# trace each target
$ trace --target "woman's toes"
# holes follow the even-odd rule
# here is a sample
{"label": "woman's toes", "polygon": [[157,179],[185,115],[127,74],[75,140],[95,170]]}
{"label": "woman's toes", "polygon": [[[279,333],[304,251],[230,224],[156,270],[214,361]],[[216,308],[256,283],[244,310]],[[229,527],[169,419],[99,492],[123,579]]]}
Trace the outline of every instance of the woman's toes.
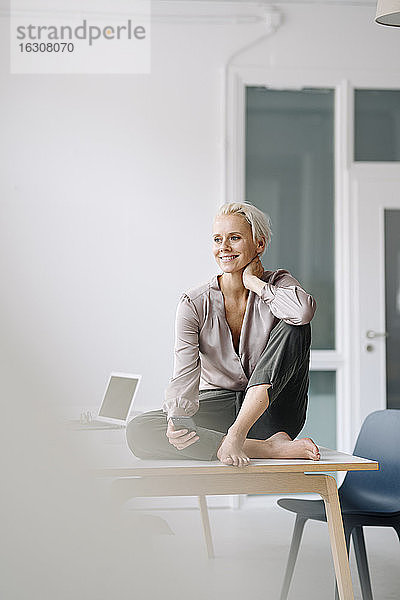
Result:
{"label": "woman's toes", "polygon": [[316,447],[313,452],[313,454],[316,460],[318,460],[320,457],[320,453],[318,448]]}
{"label": "woman's toes", "polygon": [[231,465],[233,464],[233,462],[232,458],[228,456],[229,457],[227,457],[222,461],[226,464]]}
{"label": "woman's toes", "polygon": [[307,452],[313,460],[319,460],[320,456],[320,454],[319,450],[317,446],[311,438],[304,438],[306,445]]}
{"label": "woman's toes", "polygon": [[240,461],[239,466],[244,467],[242,466],[247,466],[250,462],[250,458],[245,455],[240,457]]}

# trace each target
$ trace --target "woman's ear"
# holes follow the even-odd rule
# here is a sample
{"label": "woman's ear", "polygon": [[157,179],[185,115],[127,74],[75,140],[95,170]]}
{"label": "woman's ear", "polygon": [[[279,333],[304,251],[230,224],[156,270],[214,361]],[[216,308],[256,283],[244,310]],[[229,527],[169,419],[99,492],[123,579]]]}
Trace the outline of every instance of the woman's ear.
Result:
{"label": "woman's ear", "polygon": [[264,251],[265,247],[265,240],[266,239],[262,238],[257,241],[257,252],[258,254]]}

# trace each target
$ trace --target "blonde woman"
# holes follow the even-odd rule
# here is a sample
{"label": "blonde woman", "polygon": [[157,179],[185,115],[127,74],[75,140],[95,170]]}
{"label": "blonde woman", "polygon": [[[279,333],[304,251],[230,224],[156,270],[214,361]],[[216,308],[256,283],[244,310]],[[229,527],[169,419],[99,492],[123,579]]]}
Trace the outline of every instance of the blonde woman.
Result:
{"label": "blonde woman", "polygon": [[316,307],[315,300],[286,269],[264,270],[260,258],[269,245],[271,234],[269,217],[248,202],[223,204],[214,218],[212,244],[214,257],[221,271],[208,282],[182,294],[177,309],[174,372],[166,390],[163,410],[148,412],[133,419],[127,426],[127,441],[133,453],[140,458],[218,460],[231,466],[246,466],[251,458],[305,458],[319,461],[320,455],[317,445],[309,438],[296,439],[305,422],[308,398],[311,323]]}

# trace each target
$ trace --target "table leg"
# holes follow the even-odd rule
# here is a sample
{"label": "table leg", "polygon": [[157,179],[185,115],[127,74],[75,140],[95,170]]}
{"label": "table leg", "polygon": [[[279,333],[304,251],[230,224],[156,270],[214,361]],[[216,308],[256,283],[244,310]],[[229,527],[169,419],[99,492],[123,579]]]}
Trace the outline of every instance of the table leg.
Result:
{"label": "table leg", "polygon": [[330,541],[336,576],[340,600],[354,600],[353,590],[345,539],[341,512],[336,481],[332,476],[323,476],[326,484],[326,492],[319,492],[324,501],[330,537]]}
{"label": "table leg", "polygon": [[127,478],[121,481],[124,489],[119,491],[120,500],[135,496],[198,496],[208,554],[210,558],[214,556],[207,507],[205,494],[215,495],[244,494],[255,493],[259,494],[272,493],[317,493],[323,498],[325,505],[331,545],[340,600],[354,600],[350,571],[336,481],[333,477],[323,474],[306,474],[302,472],[254,473],[236,470],[233,466],[229,474],[225,472],[216,478],[205,475],[186,475],[182,477],[160,476]]}
{"label": "table leg", "polygon": [[211,533],[207,503],[206,498],[203,494],[198,497],[201,514],[203,530],[207,549],[208,558],[214,558],[214,551]]}

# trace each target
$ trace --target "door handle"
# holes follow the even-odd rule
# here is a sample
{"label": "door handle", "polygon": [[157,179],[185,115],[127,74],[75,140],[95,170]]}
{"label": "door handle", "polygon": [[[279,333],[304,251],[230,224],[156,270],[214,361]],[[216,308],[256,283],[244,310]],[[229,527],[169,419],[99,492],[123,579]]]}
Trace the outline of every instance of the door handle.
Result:
{"label": "door handle", "polygon": [[388,332],[376,332],[373,330],[368,330],[366,333],[366,337],[369,339],[373,339],[379,337],[388,337]]}

